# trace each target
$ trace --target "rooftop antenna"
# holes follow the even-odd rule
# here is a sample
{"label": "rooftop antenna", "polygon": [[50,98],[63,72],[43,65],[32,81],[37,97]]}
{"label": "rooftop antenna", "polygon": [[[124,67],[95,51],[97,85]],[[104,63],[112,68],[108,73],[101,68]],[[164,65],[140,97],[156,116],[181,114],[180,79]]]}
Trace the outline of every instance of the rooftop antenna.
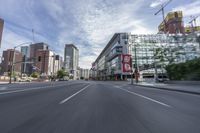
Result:
{"label": "rooftop antenna", "polygon": [[32,29],[32,38],[33,36],[32,40],[33,38],[33,44],[35,42],[34,29]]}

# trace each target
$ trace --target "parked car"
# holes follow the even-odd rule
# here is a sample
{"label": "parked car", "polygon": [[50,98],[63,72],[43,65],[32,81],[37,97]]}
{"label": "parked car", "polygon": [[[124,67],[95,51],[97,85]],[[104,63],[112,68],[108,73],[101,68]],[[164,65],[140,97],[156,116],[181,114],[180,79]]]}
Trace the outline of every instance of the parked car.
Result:
{"label": "parked car", "polygon": [[32,80],[30,76],[29,78],[26,74],[22,74],[22,77],[18,77],[17,80],[19,82],[31,82]]}
{"label": "parked car", "polygon": [[18,82],[31,82],[32,81],[31,78],[27,77],[20,77],[22,78],[18,78]]}
{"label": "parked car", "polygon": [[165,75],[159,75],[157,79],[159,81],[157,82],[162,82],[169,81],[169,78]]}

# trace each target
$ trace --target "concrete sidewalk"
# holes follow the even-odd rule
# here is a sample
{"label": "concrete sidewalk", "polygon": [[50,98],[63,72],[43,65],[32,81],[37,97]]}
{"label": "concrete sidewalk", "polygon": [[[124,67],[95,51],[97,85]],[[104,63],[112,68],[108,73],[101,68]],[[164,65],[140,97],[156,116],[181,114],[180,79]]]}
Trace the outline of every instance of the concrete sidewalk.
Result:
{"label": "concrete sidewalk", "polygon": [[8,84],[10,82],[8,81],[0,81],[0,85]]}
{"label": "concrete sidewalk", "polygon": [[184,84],[173,84],[157,83],[151,83],[142,82],[138,83],[134,83],[134,85],[142,86],[145,87],[149,87],[153,88],[166,90],[173,91],[181,92],[186,93],[200,95],[200,85],[190,85],[186,84],[188,85]]}

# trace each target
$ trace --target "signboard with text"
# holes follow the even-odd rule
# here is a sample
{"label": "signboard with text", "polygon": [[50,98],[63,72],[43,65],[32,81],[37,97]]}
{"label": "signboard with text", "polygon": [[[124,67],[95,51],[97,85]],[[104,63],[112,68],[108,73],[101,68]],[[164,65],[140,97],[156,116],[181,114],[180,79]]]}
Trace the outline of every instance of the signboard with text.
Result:
{"label": "signboard with text", "polygon": [[123,68],[122,66],[123,72],[131,72],[132,68],[131,67],[132,60],[131,59],[131,55],[125,54],[123,55],[122,56],[122,64]]}

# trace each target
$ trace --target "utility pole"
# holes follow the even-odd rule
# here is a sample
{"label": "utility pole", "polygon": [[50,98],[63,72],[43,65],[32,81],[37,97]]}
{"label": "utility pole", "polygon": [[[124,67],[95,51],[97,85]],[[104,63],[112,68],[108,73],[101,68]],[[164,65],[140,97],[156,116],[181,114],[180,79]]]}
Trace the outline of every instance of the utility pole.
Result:
{"label": "utility pole", "polygon": [[158,15],[161,11],[162,13],[163,20],[164,26],[164,33],[166,33],[166,26],[165,13],[164,8],[173,0],[170,0],[166,3],[161,5],[161,8],[153,15]]}
{"label": "utility pole", "polygon": [[53,75],[51,76],[55,75],[55,61],[56,55],[54,55],[52,56],[53,60]]}
{"label": "utility pole", "polygon": [[26,59],[27,59],[25,55],[24,57],[24,75],[26,72]]}
{"label": "utility pole", "polygon": [[33,44],[35,41],[34,29],[32,29],[32,38],[33,36],[32,40],[33,38]]}
{"label": "utility pole", "polygon": [[133,85],[133,69],[132,60],[132,56],[130,60],[131,70],[131,85]]}
{"label": "utility pole", "polygon": [[137,55],[136,51],[137,53],[136,45],[133,46],[135,46],[134,50],[135,48],[135,82],[138,83],[138,72],[137,59]]}

